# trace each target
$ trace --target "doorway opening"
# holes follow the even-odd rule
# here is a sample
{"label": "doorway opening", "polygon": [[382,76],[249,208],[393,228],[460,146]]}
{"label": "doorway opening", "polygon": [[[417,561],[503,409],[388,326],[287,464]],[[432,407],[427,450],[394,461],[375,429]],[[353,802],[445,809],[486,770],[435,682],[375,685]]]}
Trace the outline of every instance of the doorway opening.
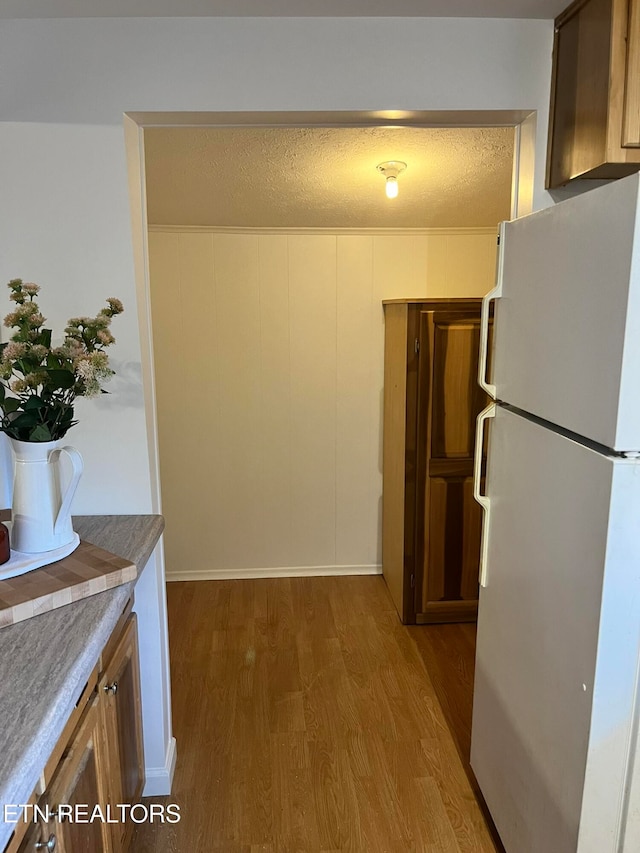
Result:
{"label": "doorway opening", "polygon": [[[269,225],[256,209],[240,204],[245,219],[216,223],[150,220],[147,212],[152,200],[144,188],[149,185],[149,146],[157,131],[155,156],[163,160],[162,137],[177,129],[236,135],[225,157],[214,158],[213,190],[224,197],[230,190],[215,169],[237,169],[244,159],[238,131],[264,139],[265,131],[316,131],[331,141],[333,153],[341,151],[335,131],[452,129],[457,126],[487,132],[496,127],[510,137],[508,188],[498,219],[529,212],[532,196],[534,115],[512,114],[405,114],[188,116],[129,116],[126,121],[133,187],[137,190],[136,256],[148,426],[159,512],[161,470],[168,532],[194,522],[199,532],[167,546],[167,567],[170,580],[299,577],[322,574],[366,574],[379,572],[379,503],[381,397],[376,378],[381,372],[383,321],[380,299],[425,294],[428,281],[438,280],[443,290],[433,295],[481,295],[491,287],[496,225],[426,225],[344,221],[323,226],[318,219],[298,226],[285,218]],[[269,177],[276,202],[287,172],[299,191],[304,164],[300,151],[285,148],[285,176]],[[177,446],[182,435],[189,445],[212,453],[205,464],[200,456],[186,474]],[[468,289],[472,268],[481,281],[475,293],[453,291],[451,258],[467,265],[456,267]],[[328,155],[322,175],[328,198],[342,179]],[[449,699],[435,690],[450,727],[455,723],[445,708],[457,706],[455,685]],[[412,162],[399,180],[401,199],[411,191]],[[302,552],[312,544],[315,554],[333,554],[333,558],[291,556],[291,542]],[[167,477],[182,478],[182,487],[168,499]],[[353,198],[342,189],[343,213],[354,216]],[[468,637],[459,664],[468,683]],[[381,197],[385,182],[373,172],[382,153],[369,166]],[[362,556],[358,542],[373,542],[373,554]],[[220,587],[228,601],[245,594]],[[186,357],[179,357],[166,344],[174,340]],[[205,389],[202,374],[216,386],[214,395]],[[310,206],[303,185],[297,203]],[[191,155],[195,161],[199,142],[193,133]],[[343,424],[342,443],[335,440],[336,424]],[[266,214],[284,213],[273,200]],[[453,740],[462,752],[464,735]]]}
{"label": "doorway opening", "polygon": [[[191,439],[206,422],[208,463],[200,465],[194,479],[172,463],[162,475],[184,477],[168,513],[168,489],[161,503],[170,527],[185,532],[180,542],[168,538],[168,577],[250,577],[258,574],[366,573],[380,571],[380,507],[370,497],[380,490],[382,333],[381,299],[429,295],[443,297],[482,296],[493,282],[495,224],[524,211],[532,196],[531,144],[535,116],[518,113],[405,113],[138,115],[125,119],[133,185],[138,184],[137,277],[144,356],[145,396],[155,500],[160,507],[158,428],[172,453],[188,422]],[[392,150],[412,161],[401,179],[398,203],[383,198],[384,181],[374,168]],[[501,173],[489,175],[493,208],[479,218],[467,191],[473,177],[502,156]],[[186,337],[199,366],[206,362],[215,393],[204,393],[192,361],[181,366],[167,341]],[[154,315],[156,346],[152,344],[150,250],[158,275],[172,280],[158,285]],[[209,321],[191,325],[188,316],[189,296],[196,296]],[[207,537],[191,535],[195,524],[216,543],[198,558],[190,544]],[[463,175],[446,172],[456,145],[469,162]],[[415,153],[428,143],[437,154],[430,160]],[[344,436],[340,442],[326,440],[342,423]],[[310,548],[295,545],[296,536],[316,541]],[[293,543],[293,554],[278,545],[286,538]],[[174,405],[177,389],[183,388],[182,405]],[[238,281],[247,283],[246,300],[238,288]],[[373,551],[360,543],[374,539]],[[304,439],[291,443],[291,432]]]}

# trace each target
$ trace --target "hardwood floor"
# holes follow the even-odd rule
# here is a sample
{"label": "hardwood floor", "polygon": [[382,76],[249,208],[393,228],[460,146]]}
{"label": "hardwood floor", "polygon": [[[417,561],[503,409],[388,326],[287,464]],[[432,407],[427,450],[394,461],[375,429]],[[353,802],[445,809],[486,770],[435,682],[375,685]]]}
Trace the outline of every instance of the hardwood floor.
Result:
{"label": "hardwood floor", "polygon": [[[468,754],[469,669],[473,664],[473,631],[467,626],[430,626],[407,628],[400,624],[381,576],[169,583],[168,596],[174,723],[179,752],[172,796],[166,800],[181,805],[181,823],[138,826],[132,848],[135,853],[299,853],[408,853],[493,853],[497,850],[459,754]],[[428,642],[423,632],[462,627],[459,649],[453,654],[453,677],[448,679],[436,633]],[[455,722],[453,737],[446,719]]]}

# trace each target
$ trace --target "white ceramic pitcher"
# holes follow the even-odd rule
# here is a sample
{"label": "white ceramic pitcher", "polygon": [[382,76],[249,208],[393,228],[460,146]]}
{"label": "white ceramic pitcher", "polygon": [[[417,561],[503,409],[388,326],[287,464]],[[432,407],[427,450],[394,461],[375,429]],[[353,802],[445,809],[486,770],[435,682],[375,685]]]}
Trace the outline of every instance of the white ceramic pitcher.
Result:
{"label": "white ceramic pitcher", "polygon": [[[61,441],[43,442],[26,442],[10,439],[15,456],[15,474],[12,507],[12,526],[10,538],[12,550],[28,553],[40,553],[53,550],[69,544],[74,538],[71,516],[71,505],[83,468],[82,457],[76,449],[70,446],[61,446]],[[60,455],[66,453],[72,463],[72,475],[69,483],[62,494],[60,471]]]}

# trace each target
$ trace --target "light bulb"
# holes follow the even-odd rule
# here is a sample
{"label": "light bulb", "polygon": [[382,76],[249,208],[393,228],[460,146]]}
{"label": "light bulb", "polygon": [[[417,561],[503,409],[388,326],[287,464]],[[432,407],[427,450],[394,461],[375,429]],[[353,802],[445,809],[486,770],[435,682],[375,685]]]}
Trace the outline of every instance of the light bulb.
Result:
{"label": "light bulb", "polygon": [[378,172],[382,173],[386,180],[385,186],[386,198],[393,199],[398,196],[398,183],[397,179],[399,174],[403,172],[407,167],[406,162],[393,160],[381,163],[376,167]]}
{"label": "light bulb", "polygon": [[392,199],[398,197],[398,186],[397,177],[393,176],[388,176],[386,179],[386,186],[385,186],[387,198]]}

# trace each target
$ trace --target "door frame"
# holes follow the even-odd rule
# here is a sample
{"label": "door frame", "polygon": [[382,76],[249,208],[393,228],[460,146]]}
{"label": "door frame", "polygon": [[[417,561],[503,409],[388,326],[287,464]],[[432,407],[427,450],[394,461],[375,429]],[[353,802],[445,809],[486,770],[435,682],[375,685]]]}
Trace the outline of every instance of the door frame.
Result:
{"label": "door frame", "polygon": [[[260,127],[282,128],[303,127],[412,127],[421,128],[496,127],[514,127],[514,152],[511,199],[511,219],[532,212],[534,183],[536,110],[432,111],[383,110],[378,111],[194,112],[129,112],[124,114],[124,132],[127,163],[138,318],[141,351],[142,375],[150,475],[150,487],[153,512],[162,513],[157,420],[157,410],[151,312],[144,146],[144,132],[146,128],[169,127],[215,127],[219,128]],[[164,564],[164,553],[159,557]]]}

